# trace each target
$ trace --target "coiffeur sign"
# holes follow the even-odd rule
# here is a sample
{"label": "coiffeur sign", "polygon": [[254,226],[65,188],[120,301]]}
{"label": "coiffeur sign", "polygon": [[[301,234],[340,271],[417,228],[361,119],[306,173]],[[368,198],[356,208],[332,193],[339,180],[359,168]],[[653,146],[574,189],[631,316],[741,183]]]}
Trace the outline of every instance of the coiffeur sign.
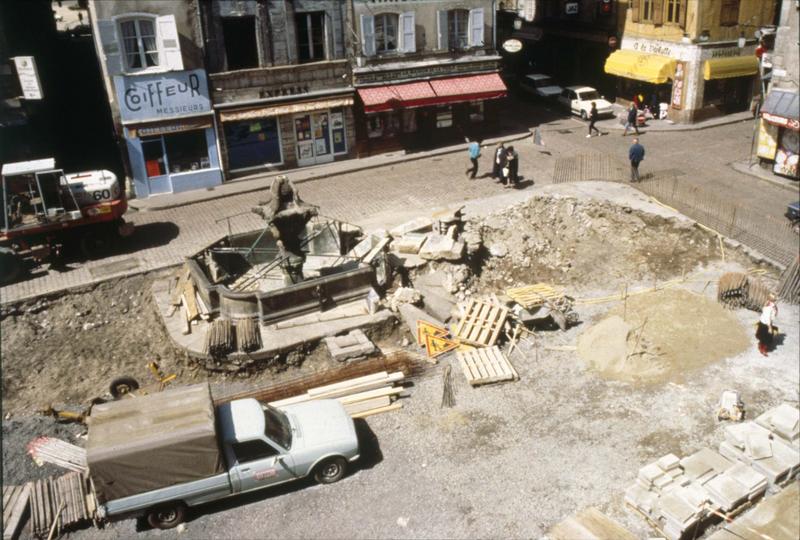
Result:
{"label": "coiffeur sign", "polygon": [[212,112],[205,70],[192,70],[139,76],[118,76],[114,79],[122,122],[129,122],[173,118],[188,115],[194,115]]}

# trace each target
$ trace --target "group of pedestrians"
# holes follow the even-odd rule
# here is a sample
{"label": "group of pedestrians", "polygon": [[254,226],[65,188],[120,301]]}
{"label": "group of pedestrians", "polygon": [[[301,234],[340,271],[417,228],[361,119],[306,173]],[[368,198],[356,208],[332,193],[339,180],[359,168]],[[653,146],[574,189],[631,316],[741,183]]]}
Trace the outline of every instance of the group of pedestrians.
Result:
{"label": "group of pedestrians", "polygon": [[[519,182],[519,155],[513,146],[506,147],[502,141],[494,151],[491,178],[498,180],[507,188],[516,187]],[[469,142],[468,149],[471,166],[466,172],[470,179],[475,179],[478,171],[480,152],[480,143],[476,140],[471,141],[467,140]]]}

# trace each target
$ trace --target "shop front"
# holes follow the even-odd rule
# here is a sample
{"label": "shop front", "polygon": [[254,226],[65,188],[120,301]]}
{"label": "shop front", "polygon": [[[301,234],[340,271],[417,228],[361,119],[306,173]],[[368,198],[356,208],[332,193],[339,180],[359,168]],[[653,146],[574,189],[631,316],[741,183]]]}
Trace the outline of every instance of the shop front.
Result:
{"label": "shop front", "polygon": [[128,152],[135,194],[139,199],[158,194],[174,193],[212,187],[222,183],[222,179],[214,120],[209,98],[205,70],[193,70],[140,76],[118,76],[114,78],[124,135]]}
{"label": "shop front", "polygon": [[497,72],[386,85],[361,87],[357,88],[363,114],[363,153],[368,155],[400,149],[416,149],[444,144],[450,140],[462,140],[463,136],[479,136],[484,131],[484,121],[492,101],[506,96],[507,90]]}
{"label": "shop front", "polygon": [[618,97],[630,102],[636,94],[644,97],[643,104],[659,111],[666,111],[669,118],[673,121],[685,123],[695,122],[707,118],[747,110],[751,103],[758,73],[758,60],[755,54],[755,45],[751,44],[741,47],[727,43],[714,43],[700,44],[667,42],[638,38],[623,38],[621,49],[612,53],[605,61],[605,72],[618,77]]}
{"label": "shop front", "polygon": [[762,162],[771,166],[774,173],[800,181],[800,172],[797,167],[800,159],[800,94],[787,90],[771,89],[761,109],[757,154]]}
{"label": "shop front", "polygon": [[293,168],[325,163],[347,157],[350,153],[348,140],[352,140],[353,118],[352,110],[353,98],[348,96],[296,103],[273,104],[247,108],[236,107],[235,103],[220,109],[219,119],[223,127],[224,139],[223,152],[226,170],[234,174],[246,174],[255,170]]}

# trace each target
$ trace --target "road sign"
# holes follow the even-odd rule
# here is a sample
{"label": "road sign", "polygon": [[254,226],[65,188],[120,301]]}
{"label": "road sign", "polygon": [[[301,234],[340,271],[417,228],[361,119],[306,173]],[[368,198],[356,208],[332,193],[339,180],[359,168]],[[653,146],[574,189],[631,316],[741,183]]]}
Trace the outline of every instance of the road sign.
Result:
{"label": "road sign", "polygon": [[43,97],[35,60],[33,56],[21,56],[13,58],[18,76],[24,99],[29,100],[41,100]]}

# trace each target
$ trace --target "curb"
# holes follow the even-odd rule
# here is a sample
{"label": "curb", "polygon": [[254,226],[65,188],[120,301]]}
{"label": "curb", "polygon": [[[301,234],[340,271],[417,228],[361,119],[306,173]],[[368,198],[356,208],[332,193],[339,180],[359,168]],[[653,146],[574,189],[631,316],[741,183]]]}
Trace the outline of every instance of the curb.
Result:
{"label": "curb", "polygon": [[800,183],[795,182],[792,184],[793,181],[788,179],[784,181],[776,178],[772,178],[766,175],[759,174],[753,171],[750,166],[741,162],[732,162],[727,164],[734,170],[771,184],[793,193],[799,196],[798,190],[800,190]]}
{"label": "curb", "polygon": [[[460,145],[414,154],[403,154],[379,163],[358,165],[341,170],[328,172],[322,171],[305,178],[292,179],[293,184],[297,184],[361,171],[368,170],[405,162],[415,161],[432,157],[455,153],[464,151],[466,149]],[[169,203],[152,208],[138,208],[129,201],[129,206],[137,212],[156,212],[224,198],[254,192],[268,190],[269,186],[262,185],[258,187],[249,187],[227,193],[219,194],[211,197],[194,200]],[[532,136],[532,131],[504,137],[500,137],[486,140],[482,146],[490,146],[501,142],[505,143],[523,140]],[[290,175],[292,170],[266,174],[262,177],[251,178],[239,181],[243,182],[247,181],[266,180],[281,175]],[[349,161],[358,162],[358,157]],[[226,185],[236,184],[236,180]]]}
{"label": "curb", "polygon": [[[753,116],[745,118],[731,119],[706,125],[687,125],[683,127],[657,128],[650,127],[645,131],[643,130],[645,134],[649,132],[678,132],[699,131],[732,124],[754,120]],[[615,121],[612,125],[605,125],[598,123],[597,126],[607,129],[620,130],[618,131],[624,130],[624,126]]]}

